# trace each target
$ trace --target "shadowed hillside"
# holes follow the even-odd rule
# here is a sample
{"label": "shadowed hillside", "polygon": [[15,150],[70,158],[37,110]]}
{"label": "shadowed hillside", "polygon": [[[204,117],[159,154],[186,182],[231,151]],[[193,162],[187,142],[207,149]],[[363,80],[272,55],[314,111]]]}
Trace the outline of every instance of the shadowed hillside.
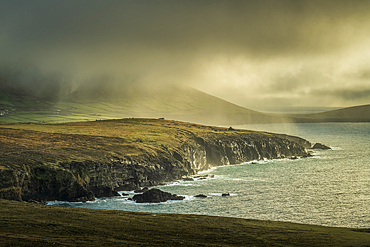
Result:
{"label": "shadowed hillside", "polygon": [[0,242],[5,246],[368,246],[370,236],[368,229],[357,229],[328,227],[280,222],[251,220],[236,218],[195,215],[184,215],[143,213],[58,207],[48,206],[4,200],[0,200]]}
{"label": "shadowed hillside", "polygon": [[357,106],[351,107],[330,111],[318,113],[310,114],[306,114],[298,115],[300,114],[286,116],[292,118],[296,122],[370,122],[370,105],[363,105],[361,106]]}

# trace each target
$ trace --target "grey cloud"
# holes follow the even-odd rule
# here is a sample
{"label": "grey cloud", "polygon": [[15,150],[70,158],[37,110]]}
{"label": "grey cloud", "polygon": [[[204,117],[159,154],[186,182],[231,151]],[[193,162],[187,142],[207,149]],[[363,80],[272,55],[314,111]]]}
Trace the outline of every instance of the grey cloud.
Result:
{"label": "grey cloud", "polygon": [[64,97],[69,93],[70,93],[73,87],[73,82],[67,77],[63,75],[59,74],[50,74],[52,73],[45,74],[40,72],[37,68],[33,67],[21,67],[17,66],[9,67],[4,67],[4,66],[0,68],[0,91],[4,91],[8,92],[26,94],[35,96],[54,101]]}
{"label": "grey cloud", "polygon": [[51,0],[34,2],[24,1],[15,1],[9,14],[5,14],[6,29],[9,34],[10,41],[22,46],[37,48],[46,48],[90,46],[95,49],[107,45],[119,46],[128,49],[132,46],[144,46],[154,49],[174,50],[178,49],[193,50],[210,50],[214,52],[244,52],[255,55],[259,54],[266,55],[273,53],[297,52],[301,50],[313,52],[317,49],[330,49],[340,44],[340,40],[331,40],[332,29],[341,31],[341,26],[351,21],[354,15],[359,18],[367,13],[370,2],[358,1],[300,1],[289,0],[281,1],[188,1],[184,2],[174,1],[142,1],[138,2],[126,1],[58,1]]}
{"label": "grey cloud", "polygon": [[370,88],[355,88],[357,89],[349,88],[345,88],[347,89],[329,90],[324,90],[326,91],[319,90],[315,90],[312,92],[314,96],[329,97],[336,98],[341,100],[348,101],[361,100],[366,99],[370,100]]}
{"label": "grey cloud", "polygon": [[306,84],[308,80],[300,74],[296,75],[292,75],[288,74],[289,75],[280,75],[276,78],[275,78],[271,84],[265,84],[263,85],[263,89],[267,92],[272,92],[276,93],[283,92],[295,92],[300,89]]}

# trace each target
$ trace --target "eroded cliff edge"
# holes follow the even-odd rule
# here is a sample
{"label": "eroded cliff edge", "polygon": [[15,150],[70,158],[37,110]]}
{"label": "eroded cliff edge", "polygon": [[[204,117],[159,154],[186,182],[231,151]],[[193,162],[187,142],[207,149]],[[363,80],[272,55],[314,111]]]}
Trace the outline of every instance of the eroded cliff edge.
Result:
{"label": "eroded cliff edge", "polygon": [[0,165],[0,198],[16,200],[55,200],[78,201],[92,200],[96,197],[113,196],[118,190],[131,190],[145,186],[151,186],[181,178],[215,166],[236,164],[253,160],[299,157],[307,157],[311,143],[298,137],[259,132],[212,127],[159,119],[123,119],[119,120],[61,124],[8,124],[0,125],[1,150]]}

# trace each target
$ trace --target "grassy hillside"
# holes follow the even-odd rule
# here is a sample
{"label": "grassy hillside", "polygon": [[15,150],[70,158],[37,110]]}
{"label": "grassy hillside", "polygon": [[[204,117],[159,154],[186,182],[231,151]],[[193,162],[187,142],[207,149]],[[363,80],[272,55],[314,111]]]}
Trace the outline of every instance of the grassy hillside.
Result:
{"label": "grassy hillside", "polygon": [[45,122],[49,123],[58,122],[66,122],[89,121],[132,117],[149,118],[162,118],[213,125],[232,125],[254,123],[299,122],[343,122],[370,121],[370,105],[346,108],[333,111],[311,114],[293,114],[287,115],[263,113],[242,107],[189,87],[172,86],[165,88],[145,88],[135,87],[125,90],[105,90],[98,88],[82,88],[63,98],[42,98],[25,94],[16,94],[8,92],[0,92],[0,122]]}
{"label": "grassy hillside", "polygon": [[261,113],[244,108],[194,89],[185,87],[169,87],[158,89],[150,89],[134,88],[129,91],[119,92],[98,92],[95,90],[83,90],[77,91],[65,98],[52,101],[26,95],[2,92],[0,94],[0,121],[7,122],[60,122],[89,121],[99,119],[114,119],[128,117],[138,117],[157,118],[162,117],[170,119],[207,124],[233,124],[252,123],[278,121],[276,116]]}
{"label": "grassy hillside", "polygon": [[236,164],[257,159],[267,159],[305,157],[309,155],[306,149],[312,147],[309,142],[300,138],[296,137],[259,132],[207,126],[161,119],[130,119],[49,124],[31,123],[0,123],[0,198],[18,200],[58,200],[81,201],[93,200],[94,196],[100,197],[113,196],[117,190],[133,190],[139,187],[151,186],[179,179],[196,173],[214,166]]}
{"label": "grassy hillside", "polygon": [[271,134],[259,132],[243,130],[237,131],[229,131],[224,128],[214,127],[182,122],[159,119],[149,119],[127,118],[126,119],[84,122],[56,123],[49,124],[31,123],[0,123],[0,141],[3,145],[0,149],[0,169],[6,165],[13,166],[17,164],[25,164],[35,162],[47,163],[48,159],[52,163],[60,162],[92,160],[104,162],[107,158],[117,157],[130,157],[134,156],[137,161],[141,155],[151,155],[162,150],[173,150],[180,147],[184,143],[188,142],[193,135],[202,136],[215,134],[226,135],[234,139],[241,133],[262,138]]}
{"label": "grassy hillside", "polygon": [[143,213],[58,207],[4,200],[0,199],[0,240],[1,246],[130,246],[261,246],[367,246],[370,242],[370,235],[369,230],[327,227],[268,221],[264,221],[196,215],[184,215]]}

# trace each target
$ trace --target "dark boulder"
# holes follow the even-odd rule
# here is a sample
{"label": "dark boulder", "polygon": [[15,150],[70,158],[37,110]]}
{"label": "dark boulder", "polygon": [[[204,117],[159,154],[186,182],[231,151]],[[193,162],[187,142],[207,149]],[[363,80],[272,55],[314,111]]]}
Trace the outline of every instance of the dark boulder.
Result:
{"label": "dark boulder", "polygon": [[206,198],[207,196],[203,194],[199,194],[193,197],[202,198]]}
{"label": "dark boulder", "polygon": [[313,149],[319,149],[326,150],[331,149],[331,148],[327,146],[320,143],[315,143],[312,148]]}
{"label": "dark boulder", "polygon": [[194,176],[194,178],[201,180],[203,180],[209,178],[214,178],[214,175],[197,175],[199,176]]}
{"label": "dark boulder", "polygon": [[175,195],[177,194],[173,194],[159,190],[159,189],[154,188],[147,191],[142,194],[135,195],[132,199],[138,203],[155,203],[164,202],[168,200],[182,200],[186,197],[180,196]]}

